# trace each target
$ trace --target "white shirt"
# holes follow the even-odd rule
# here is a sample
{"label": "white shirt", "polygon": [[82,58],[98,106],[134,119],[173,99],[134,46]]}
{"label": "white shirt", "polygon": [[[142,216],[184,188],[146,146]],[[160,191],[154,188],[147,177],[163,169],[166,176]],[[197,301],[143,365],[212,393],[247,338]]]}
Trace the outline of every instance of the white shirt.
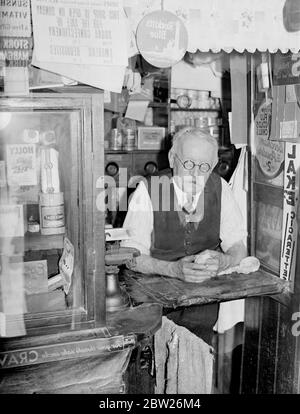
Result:
{"label": "white shirt", "polygon": [[[127,229],[131,237],[129,240],[125,240],[121,242],[121,247],[133,247],[139,250],[141,254],[150,255],[151,241],[151,236],[153,229],[153,208],[149,194],[145,184],[141,181],[133,194],[129,205],[127,214],[124,222],[123,227]],[[238,206],[235,200],[231,189],[225,180],[221,178],[222,189],[221,202],[220,232],[221,246],[224,253],[234,244],[245,239],[247,232],[244,226],[242,216]],[[179,206],[183,206],[186,201],[186,194],[182,192],[173,181],[176,196]],[[196,207],[200,194],[198,192],[193,201]]]}

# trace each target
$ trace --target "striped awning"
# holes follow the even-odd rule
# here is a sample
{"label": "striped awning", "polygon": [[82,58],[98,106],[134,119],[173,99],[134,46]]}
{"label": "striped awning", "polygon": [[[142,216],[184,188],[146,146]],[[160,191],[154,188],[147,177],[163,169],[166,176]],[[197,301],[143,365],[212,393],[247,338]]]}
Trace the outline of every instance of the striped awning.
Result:
{"label": "striped awning", "polygon": [[191,52],[198,50],[205,52],[210,50],[217,52],[223,50],[227,52],[234,50],[240,52],[247,51],[251,52],[268,50],[273,53],[279,50],[285,53],[290,50],[294,53],[300,51],[300,0],[177,0],[124,0],[124,7],[132,29],[135,33],[139,21],[150,12],[161,9],[173,12],[184,22],[188,32],[189,40],[187,50]]}

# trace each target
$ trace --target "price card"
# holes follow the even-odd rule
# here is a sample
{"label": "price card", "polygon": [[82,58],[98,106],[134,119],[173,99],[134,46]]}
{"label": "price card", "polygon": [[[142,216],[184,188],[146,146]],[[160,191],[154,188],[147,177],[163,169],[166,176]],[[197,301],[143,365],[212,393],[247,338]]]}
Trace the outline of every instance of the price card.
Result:
{"label": "price card", "polygon": [[29,186],[33,185],[37,185],[37,169],[36,148],[36,144],[10,144],[6,146],[7,164],[7,179],[9,185]]}

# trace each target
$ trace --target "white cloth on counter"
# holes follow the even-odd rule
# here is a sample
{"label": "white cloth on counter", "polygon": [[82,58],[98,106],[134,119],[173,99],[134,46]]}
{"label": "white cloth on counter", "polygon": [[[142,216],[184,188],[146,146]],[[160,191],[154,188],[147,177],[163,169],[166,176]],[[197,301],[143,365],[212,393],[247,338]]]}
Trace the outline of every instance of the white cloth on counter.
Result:
{"label": "white cloth on counter", "polygon": [[260,265],[260,260],[253,256],[249,256],[245,258],[241,260],[241,261],[238,266],[231,267],[223,271],[218,272],[218,275],[228,274],[236,272],[237,273],[248,274],[254,272],[255,272],[259,269]]}
{"label": "white cloth on counter", "polygon": [[[151,241],[151,236],[153,229],[153,209],[148,191],[144,183],[140,182],[131,199],[126,217],[124,222],[123,227],[127,229],[131,237],[130,240],[122,241],[121,244],[122,247],[133,247],[139,249],[141,254],[150,255]],[[221,247],[225,252],[235,243],[246,238],[247,231],[243,224],[243,218],[238,206],[234,199],[230,188],[227,182],[221,178],[222,185],[221,208],[220,231]],[[186,201],[186,195],[174,184],[175,192],[179,206],[182,207]],[[194,202],[196,206],[200,194],[195,196]]]}
{"label": "white cloth on counter", "polygon": [[177,325],[163,315],[161,328],[155,334],[155,349],[156,381],[155,394],[210,394],[212,390],[213,372],[214,352],[211,346],[185,328]]}
{"label": "white cloth on counter", "polygon": [[[248,187],[248,178],[247,155],[247,145],[241,147],[241,151],[239,160],[236,168],[229,182],[232,192],[241,212],[243,221],[243,227],[247,229],[247,207],[248,197],[247,193]],[[245,299],[233,300],[235,301],[221,302],[220,305],[218,319],[214,328],[214,330],[221,334],[230,329],[239,322],[244,322]],[[246,235],[244,239],[244,244],[247,246]]]}

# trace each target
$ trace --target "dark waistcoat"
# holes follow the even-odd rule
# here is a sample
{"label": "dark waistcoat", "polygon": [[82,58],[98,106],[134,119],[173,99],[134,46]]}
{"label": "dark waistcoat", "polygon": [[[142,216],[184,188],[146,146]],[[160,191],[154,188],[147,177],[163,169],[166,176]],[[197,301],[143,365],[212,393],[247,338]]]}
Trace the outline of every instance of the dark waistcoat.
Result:
{"label": "dark waistcoat", "polygon": [[[159,198],[157,197],[157,190],[154,190],[154,184],[148,180],[148,189],[150,197],[152,191],[152,202],[154,213],[154,229],[152,235],[152,239],[151,256],[158,259],[170,261],[174,261],[185,256],[196,254],[206,249],[216,249],[219,245],[221,201],[221,179],[217,174],[212,173],[207,181],[204,190],[204,200],[200,195],[198,206],[199,208],[199,203],[203,203],[201,210],[202,211],[204,205],[204,215],[200,222],[186,222],[185,215],[182,211],[177,211],[176,197],[173,182],[170,186],[170,192],[167,191],[163,184],[159,184]],[[157,180],[164,176],[171,177],[171,170],[164,170],[158,174]],[[170,200],[170,208],[168,208],[168,200]],[[153,199],[154,194],[156,196],[155,203]]]}

